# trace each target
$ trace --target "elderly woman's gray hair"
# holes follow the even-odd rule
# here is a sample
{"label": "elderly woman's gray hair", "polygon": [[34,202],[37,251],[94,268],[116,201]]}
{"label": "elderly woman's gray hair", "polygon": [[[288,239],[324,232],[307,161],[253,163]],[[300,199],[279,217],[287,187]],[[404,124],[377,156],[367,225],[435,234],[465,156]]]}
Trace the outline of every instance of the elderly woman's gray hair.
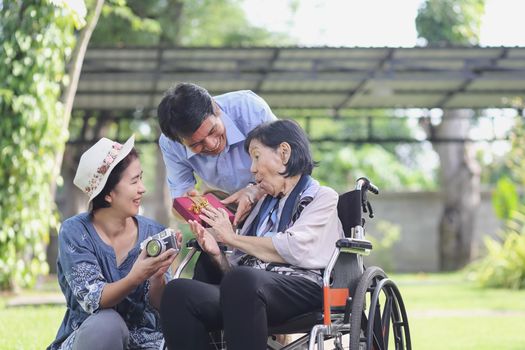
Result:
{"label": "elderly woman's gray hair", "polygon": [[309,141],[307,135],[297,122],[290,120],[281,119],[275,121],[264,123],[252,130],[248,135],[244,147],[248,153],[250,144],[253,140],[257,140],[264,145],[273,149],[277,149],[281,143],[285,142],[289,144],[291,148],[291,154],[286,166],[286,170],[282,175],[289,177],[304,174],[310,175],[313,169],[317,164],[313,160]]}

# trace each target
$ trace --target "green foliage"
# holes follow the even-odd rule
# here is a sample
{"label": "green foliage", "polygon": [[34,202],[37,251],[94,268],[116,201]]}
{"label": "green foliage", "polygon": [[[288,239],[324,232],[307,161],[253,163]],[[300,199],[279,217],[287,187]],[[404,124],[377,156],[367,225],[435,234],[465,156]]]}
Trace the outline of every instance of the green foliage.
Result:
{"label": "green foliage", "polygon": [[525,289],[525,202],[518,197],[517,186],[525,186],[525,167],[523,163],[523,153],[525,148],[524,125],[521,121],[513,130],[513,135],[511,136],[512,148],[508,157],[507,165],[510,171],[510,178],[503,178],[499,180],[493,200],[495,210],[499,217],[505,219],[505,226],[501,233],[502,242],[488,237],[484,239],[487,250],[487,255],[482,260],[471,265],[471,276],[483,286],[488,287],[498,287],[520,289]]}
{"label": "green foliage", "polygon": [[506,159],[506,166],[509,167],[511,180],[520,185],[521,186],[525,186],[525,161],[524,163],[525,155],[525,123],[523,119],[520,119],[514,127],[512,133],[510,137],[511,145],[511,150]]}
{"label": "green foliage", "polygon": [[506,176],[499,179],[495,188],[495,192],[492,197],[492,202],[496,215],[501,219],[506,219],[510,218],[512,211],[516,210],[519,202],[519,198],[515,184],[514,184],[510,178]]}
{"label": "green foliage", "polygon": [[325,184],[329,185],[339,191],[345,191],[354,186],[354,182],[358,177],[365,176],[373,180],[381,189],[390,190],[408,190],[435,189],[437,185],[437,181],[435,177],[435,169],[422,169],[420,161],[425,153],[423,146],[417,143],[405,144],[396,144],[392,143],[382,144],[367,143],[363,145],[356,143],[350,144],[344,140],[365,141],[369,136],[375,139],[415,139],[414,133],[417,129],[413,119],[397,117],[387,110],[343,110],[338,117],[327,117],[328,112],[321,110],[300,110],[278,109],[274,113],[280,118],[296,120],[306,131],[311,140],[325,140],[312,143],[312,148],[315,160],[319,161],[319,167],[314,170],[314,175]]}
{"label": "green foliage", "polygon": [[506,233],[505,239],[503,243],[497,241],[489,238],[485,238],[485,243],[488,253],[486,257],[472,266],[474,279],[484,287],[493,287],[517,289],[525,289],[525,235],[523,231],[523,221],[521,221],[522,232],[511,231]]}
{"label": "green foliage", "polygon": [[95,30],[91,42],[96,45],[127,45],[131,46],[144,45],[172,44],[183,46],[207,46],[218,47],[223,46],[264,45],[289,45],[293,42],[284,33],[273,33],[263,28],[253,26],[247,20],[239,0],[174,0],[170,1],[160,0],[145,1],[141,0],[113,0],[104,5],[103,13]]}
{"label": "green foliage", "polygon": [[54,210],[54,200],[51,194],[51,187],[56,175],[56,156],[62,154],[67,135],[61,105],[59,101],[62,84],[65,78],[65,63],[73,48],[75,41],[73,33],[76,24],[80,23],[78,13],[74,14],[64,1],[28,1],[0,1],[0,76],[2,83],[0,90],[0,216],[0,288],[32,285],[36,275],[47,272],[45,253],[49,230],[57,225],[57,218]]}
{"label": "green foliage", "polygon": [[292,44],[286,35],[272,33],[263,28],[252,26],[247,20],[238,0],[215,0],[191,1],[185,1],[183,12],[186,18],[182,18],[180,44],[184,46],[212,46],[216,47],[223,46],[264,45],[279,45]]}
{"label": "green foliage", "polygon": [[429,45],[474,45],[478,44],[481,24],[481,19],[484,12],[485,4],[485,0],[426,0],[419,9],[416,19],[416,25],[418,36],[425,39]]}
{"label": "green foliage", "polygon": [[394,155],[380,146],[367,144],[362,146],[348,145],[349,146],[332,145],[332,151],[328,152],[314,149],[314,155],[315,159],[320,161],[319,167],[315,168],[314,175],[326,184],[341,192],[353,187],[354,181],[360,177],[365,176],[369,178],[381,189],[395,190],[406,189],[429,189],[435,187],[435,182],[431,177],[416,169],[412,169],[400,163]]}
{"label": "green foliage", "polygon": [[[150,45],[159,43],[159,38],[163,30],[158,20],[154,18],[147,18],[163,12],[157,1],[140,1],[137,5],[139,12],[134,11],[133,6],[138,1],[110,0],[103,5],[101,16],[97,25],[92,35],[90,42],[94,44],[102,45],[121,46],[126,44],[141,45]],[[141,3],[144,6],[140,7]]]}
{"label": "green foliage", "polygon": [[386,271],[393,271],[393,257],[391,251],[391,249],[395,243],[399,241],[401,237],[401,230],[400,226],[385,220],[380,220],[375,226],[374,234],[367,233],[367,238],[373,245],[373,255],[376,265],[380,266]]}

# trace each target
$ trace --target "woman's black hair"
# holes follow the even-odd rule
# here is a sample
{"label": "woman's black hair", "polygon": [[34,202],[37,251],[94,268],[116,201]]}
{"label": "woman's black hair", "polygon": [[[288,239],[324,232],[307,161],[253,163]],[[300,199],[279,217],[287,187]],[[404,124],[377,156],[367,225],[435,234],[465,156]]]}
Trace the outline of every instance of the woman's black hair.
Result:
{"label": "woman's black hair", "polygon": [[278,148],[281,143],[286,142],[290,145],[291,149],[290,157],[286,165],[285,172],[281,174],[288,177],[305,174],[310,175],[313,169],[317,164],[313,160],[309,141],[307,135],[297,122],[291,120],[281,119],[275,121],[264,123],[258,126],[247,135],[244,146],[246,152],[249,152],[250,143],[254,140],[261,142],[262,144],[275,150]]}
{"label": "woman's black hair", "polygon": [[91,205],[91,209],[90,213],[93,214],[95,210],[103,208],[108,208],[112,205],[105,200],[105,196],[109,194],[116,186],[118,184],[122,177],[123,172],[127,169],[131,162],[139,157],[138,153],[135,148],[132,148],[128,155],[124,158],[114,167],[109,176],[104,187],[100,193],[92,200]]}

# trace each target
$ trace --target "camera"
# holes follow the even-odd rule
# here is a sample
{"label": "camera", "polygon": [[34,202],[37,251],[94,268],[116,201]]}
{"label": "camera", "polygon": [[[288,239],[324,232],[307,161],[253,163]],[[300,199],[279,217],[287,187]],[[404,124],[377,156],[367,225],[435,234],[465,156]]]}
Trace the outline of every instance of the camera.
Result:
{"label": "camera", "polygon": [[175,249],[177,252],[180,249],[177,243],[175,232],[173,229],[167,228],[155,235],[149,237],[143,241],[140,245],[140,249],[146,249],[147,256],[152,257],[158,256],[167,250],[171,248]]}

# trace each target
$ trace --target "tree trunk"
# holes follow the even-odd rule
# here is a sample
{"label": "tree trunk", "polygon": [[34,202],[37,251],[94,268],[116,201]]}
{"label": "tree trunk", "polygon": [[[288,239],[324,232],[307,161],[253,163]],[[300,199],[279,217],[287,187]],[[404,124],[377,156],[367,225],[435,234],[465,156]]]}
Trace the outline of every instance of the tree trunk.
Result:
{"label": "tree trunk", "polygon": [[164,225],[168,226],[170,225],[171,205],[171,197],[168,190],[166,180],[166,169],[161,152],[157,145],[153,148],[155,152],[155,169],[149,169],[146,171],[155,171],[155,180],[153,194],[148,202],[146,207],[147,211],[144,212],[144,215],[153,218]]}
{"label": "tree trunk", "polygon": [[[77,89],[83,62],[89,41],[98,21],[105,0],[97,0],[92,15],[88,17],[87,23],[81,31],[71,58],[68,73],[69,79],[69,83],[65,88],[62,98],[64,109],[64,122],[63,127],[68,129],[74,101]],[[49,233],[50,239],[46,251],[48,264],[52,273],[56,273],[56,259],[58,254],[57,239],[57,233],[54,229]],[[58,152],[55,159],[55,174],[50,185],[51,195],[60,206],[60,198],[56,198],[56,191],[57,179],[62,168],[62,164],[66,149],[64,153]],[[71,191],[71,198],[68,198],[69,194],[63,197],[69,202],[61,208],[72,209],[75,207],[69,205],[73,202],[76,202],[78,198],[73,195],[75,188],[69,188],[72,184],[68,183],[69,179],[66,179],[64,190]],[[68,214],[62,211],[63,216]],[[71,166],[67,164],[67,169]]]}
{"label": "tree trunk", "polygon": [[[73,107],[73,104],[76,93],[84,59],[89,41],[98,21],[105,0],[97,0],[92,15],[88,17],[87,23],[81,31],[72,55],[68,73],[69,79],[69,83],[65,88],[62,100],[64,107],[64,123],[63,127],[67,129],[69,127],[69,123]],[[63,158],[63,154],[58,153],[56,159],[56,164],[55,169],[60,170],[61,168]],[[53,197],[56,192],[56,181],[53,181],[51,187]]]}
{"label": "tree trunk", "polygon": [[[440,176],[444,207],[439,226],[439,251],[440,267],[442,271],[450,271],[464,267],[470,260],[475,218],[480,202],[480,168],[475,158],[473,145],[467,142],[435,142],[434,147],[439,155],[441,164],[440,169]],[[443,119],[440,125],[435,128],[435,138],[440,139],[467,139],[473,111],[469,110],[451,110],[444,112]]]}
{"label": "tree trunk", "polygon": [[[82,154],[77,149],[78,147],[67,145],[64,153],[61,172],[63,179],[63,187],[55,194],[55,201],[60,215],[61,221],[78,213],[86,209],[86,202],[87,202],[85,194],[81,191],[73,184],[73,180],[79,159],[78,154]],[[50,234],[50,240],[46,250],[48,264],[50,273],[56,273],[56,263],[58,255],[58,240],[57,233],[54,229]]]}
{"label": "tree trunk", "polygon": [[[168,189],[166,178],[166,170],[165,165],[161,151],[157,144],[154,149],[156,155],[155,168],[155,183],[153,200],[148,204],[152,212],[144,212],[145,216],[149,216],[166,226],[170,226],[171,221],[171,209],[172,207],[171,196]],[[172,33],[168,38],[166,30],[160,34],[159,41],[160,45],[180,45],[180,39],[181,19],[184,9],[184,5],[185,1],[181,0],[168,0],[166,9],[170,14],[170,30]],[[157,140],[160,135],[160,130],[157,126]]]}
{"label": "tree trunk", "polygon": [[[91,145],[82,144],[76,145],[67,144],[65,148],[61,169],[61,173],[63,180],[63,188],[55,194],[55,201],[60,215],[61,221],[87,209],[87,199],[85,194],[74,185],[73,181],[81,156]],[[96,125],[90,128],[88,124],[88,119],[84,117],[84,123],[81,133],[81,139],[95,138],[99,138],[107,126],[107,121],[103,114],[98,117]],[[50,231],[50,240],[47,249],[47,260],[51,273],[56,273],[56,261],[58,253],[58,239],[56,230]]]}

